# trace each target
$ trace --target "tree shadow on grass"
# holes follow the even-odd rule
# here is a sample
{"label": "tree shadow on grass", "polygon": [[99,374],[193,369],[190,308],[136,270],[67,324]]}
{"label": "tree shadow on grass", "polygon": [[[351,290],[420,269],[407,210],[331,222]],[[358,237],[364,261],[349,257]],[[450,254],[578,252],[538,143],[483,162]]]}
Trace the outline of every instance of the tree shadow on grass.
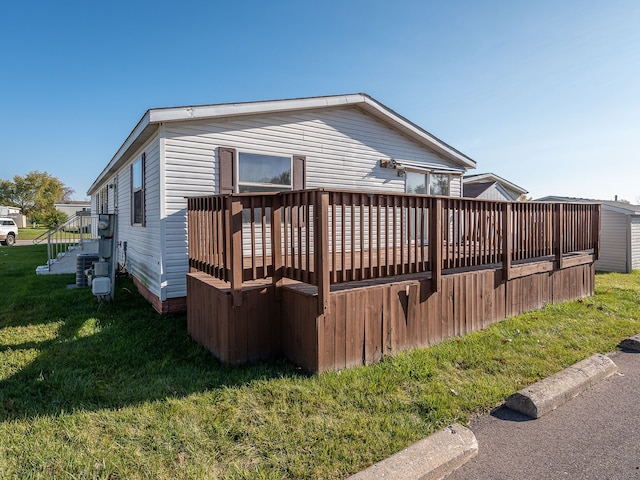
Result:
{"label": "tree shadow on grass", "polygon": [[[68,314],[56,317],[48,318],[14,319],[13,326],[46,324],[55,321],[59,325],[55,334],[42,341],[25,338],[24,343],[0,344],[0,373],[15,371],[0,380],[0,421],[80,410],[116,409],[131,405],[231,386],[245,385],[258,380],[305,375],[299,369],[285,361],[257,364],[245,367],[231,367],[223,365],[190,338],[186,328],[186,315],[158,315],[137,292],[129,280],[118,278],[116,300],[109,304],[98,304],[88,289],[60,292],[55,301],[66,302]],[[5,322],[0,328],[13,327]]]}

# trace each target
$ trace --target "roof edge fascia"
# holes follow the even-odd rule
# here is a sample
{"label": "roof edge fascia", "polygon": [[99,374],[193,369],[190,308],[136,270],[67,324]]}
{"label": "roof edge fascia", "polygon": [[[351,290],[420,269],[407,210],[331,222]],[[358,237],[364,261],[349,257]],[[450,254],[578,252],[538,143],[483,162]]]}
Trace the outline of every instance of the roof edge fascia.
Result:
{"label": "roof edge fascia", "polygon": [[463,183],[472,183],[482,181],[487,181],[487,180],[499,183],[505,188],[510,189],[517,193],[521,194],[525,194],[529,193],[527,190],[493,173],[489,172],[488,173],[474,174],[467,176],[463,177]]}

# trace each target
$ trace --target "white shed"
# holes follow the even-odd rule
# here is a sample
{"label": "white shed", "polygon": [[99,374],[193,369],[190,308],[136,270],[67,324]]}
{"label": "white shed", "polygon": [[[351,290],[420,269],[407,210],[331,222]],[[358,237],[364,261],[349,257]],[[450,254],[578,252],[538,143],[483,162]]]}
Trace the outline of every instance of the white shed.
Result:
{"label": "white shed", "polygon": [[475,161],[365,94],[345,95],[256,102],[153,109],[147,111],[89,189],[93,213],[117,213],[117,260],[133,278],[141,293],[161,312],[184,309],[186,305],[186,275],[188,271],[188,254],[185,197],[225,193],[313,188],[336,188],[375,191],[403,192],[422,187],[429,193],[461,197],[462,178],[468,169],[475,168]]}
{"label": "white shed", "polygon": [[622,202],[551,196],[539,199],[539,201],[591,202],[601,204],[600,252],[599,260],[595,262],[596,270],[628,273],[635,269],[640,269],[640,205],[633,205]]}

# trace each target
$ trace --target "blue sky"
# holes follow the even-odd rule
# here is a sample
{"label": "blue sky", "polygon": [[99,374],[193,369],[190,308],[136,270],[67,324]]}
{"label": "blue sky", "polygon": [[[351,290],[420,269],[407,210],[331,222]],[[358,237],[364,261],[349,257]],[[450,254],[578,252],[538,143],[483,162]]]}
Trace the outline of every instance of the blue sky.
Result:
{"label": "blue sky", "polygon": [[478,167],[473,173],[493,172],[529,190],[530,196],[563,195],[605,199],[622,198],[640,205],[640,4],[637,0],[491,1],[253,1],[65,1],[26,0],[3,4],[0,21],[0,180],[37,170],[49,172],[75,190],[74,199],[84,199],[86,191],[148,108],[247,101],[365,92],[474,159]]}

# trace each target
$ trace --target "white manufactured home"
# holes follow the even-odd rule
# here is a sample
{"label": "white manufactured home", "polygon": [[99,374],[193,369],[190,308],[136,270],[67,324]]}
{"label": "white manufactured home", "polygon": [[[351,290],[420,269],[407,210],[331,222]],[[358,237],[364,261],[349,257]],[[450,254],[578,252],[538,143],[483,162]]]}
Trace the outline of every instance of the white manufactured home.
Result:
{"label": "white manufactured home", "polygon": [[632,205],[624,202],[595,200],[566,197],[548,196],[539,201],[567,202],[589,202],[601,204],[600,249],[599,259],[595,263],[596,270],[602,271],[628,273],[635,269],[640,269],[640,205]]}
{"label": "white manufactured home", "polygon": [[93,213],[117,213],[117,261],[133,278],[141,293],[161,312],[185,309],[186,304],[186,276],[188,272],[187,197],[203,195],[327,188],[336,188],[371,192],[416,193],[461,197],[462,179],[467,170],[476,167],[473,160],[366,94],[345,95],[256,102],[154,109],[148,110],[89,189]]}

